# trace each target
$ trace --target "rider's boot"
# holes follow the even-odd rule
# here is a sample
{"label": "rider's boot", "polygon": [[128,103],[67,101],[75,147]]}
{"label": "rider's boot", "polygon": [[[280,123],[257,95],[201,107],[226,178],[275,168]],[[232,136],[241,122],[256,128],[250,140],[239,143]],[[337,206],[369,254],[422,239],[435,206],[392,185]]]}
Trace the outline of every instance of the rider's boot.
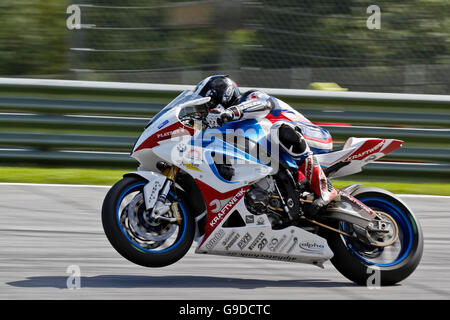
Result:
{"label": "rider's boot", "polygon": [[311,207],[311,214],[314,215],[327,205],[334,200],[338,200],[339,196],[337,191],[330,183],[322,169],[316,157],[314,156],[301,132],[301,128],[291,123],[283,123],[278,127],[277,134],[273,141],[279,144],[285,151],[289,153],[299,166],[299,174],[304,175],[305,176],[311,190],[315,194],[315,199]]}
{"label": "rider's boot", "polygon": [[327,206],[330,202],[334,201],[338,201],[340,197],[336,189],[332,185],[330,181],[328,180],[317,159],[314,155],[310,152],[308,156],[299,166],[299,173],[305,176],[310,189],[314,193],[315,197],[311,206],[311,213],[314,214],[318,213],[321,209]]}

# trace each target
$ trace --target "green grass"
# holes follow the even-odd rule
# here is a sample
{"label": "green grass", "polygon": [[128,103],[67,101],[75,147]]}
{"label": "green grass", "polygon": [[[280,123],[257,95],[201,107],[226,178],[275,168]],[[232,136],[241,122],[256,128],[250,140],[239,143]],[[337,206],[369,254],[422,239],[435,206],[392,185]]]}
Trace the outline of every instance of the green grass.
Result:
{"label": "green grass", "polygon": [[[112,185],[117,181],[121,179],[124,174],[131,170],[111,169],[71,168],[40,168],[18,167],[0,167],[0,182],[31,183],[62,184],[83,184],[106,185]],[[388,181],[374,181],[368,180],[334,180],[333,184],[337,189],[352,184],[361,184],[365,186],[376,186],[390,191],[394,193],[409,194],[450,195],[450,184],[426,183],[398,182]]]}
{"label": "green grass", "polygon": [[39,168],[17,167],[0,167],[0,182],[31,183],[62,184],[82,184],[105,185],[111,185],[122,178],[122,175],[130,170],[108,169],[73,168]]}

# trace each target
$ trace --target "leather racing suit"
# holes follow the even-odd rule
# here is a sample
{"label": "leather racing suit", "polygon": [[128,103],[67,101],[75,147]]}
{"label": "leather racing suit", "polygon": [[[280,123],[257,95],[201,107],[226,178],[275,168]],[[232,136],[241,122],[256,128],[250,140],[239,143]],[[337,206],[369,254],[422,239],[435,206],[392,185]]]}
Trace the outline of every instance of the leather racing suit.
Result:
{"label": "leather racing suit", "polygon": [[236,104],[226,109],[220,106],[215,108],[210,111],[206,119],[212,126],[217,126],[226,121],[230,121],[252,119],[260,120],[265,119],[269,120],[273,126],[277,126],[276,135],[271,137],[272,143],[279,143],[280,147],[294,158],[299,168],[298,170],[299,180],[306,180],[311,190],[316,195],[315,206],[321,207],[327,204],[337,196],[337,192],[327,178],[314,154],[328,152],[332,150],[332,139],[328,131],[313,124],[300,113],[282,101],[263,92],[255,90],[252,90],[244,94]]}

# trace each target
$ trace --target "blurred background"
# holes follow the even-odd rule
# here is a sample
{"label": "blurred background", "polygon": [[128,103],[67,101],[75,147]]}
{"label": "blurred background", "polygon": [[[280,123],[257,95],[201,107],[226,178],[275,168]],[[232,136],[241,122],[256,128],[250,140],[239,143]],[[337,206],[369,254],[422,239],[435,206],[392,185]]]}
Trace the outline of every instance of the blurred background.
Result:
{"label": "blurred background", "polygon": [[[81,83],[49,84],[41,81],[18,83],[21,78],[99,81],[155,84],[194,85],[211,74],[228,74],[242,87],[336,90],[340,91],[381,93],[375,100],[364,94],[358,98],[322,99],[318,96],[308,99],[301,95],[277,96],[332,133],[336,149],[340,148],[348,137],[375,137],[403,139],[405,146],[367,169],[360,177],[379,178],[382,174],[389,181],[407,177],[408,182],[429,180],[450,186],[450,6],[448,0],[226,0],[206,0],[194,1],[170,0],[2,0],[0,4],[0,156],[0,176],[2,181],[18,181],[21,174],[10,166],[32,166],[34,170],[22,179],[34,181],[35,169],[51,166],[67,167],[136,168],[136,162],[127,154],[148,120],[181,91],[181,87],[143,90],[119,88],[92,89]],[[111,180],[89,180],[95,173],[73,180],[74,172],[51,181],[107,183],[117,180],[117,172]],[[71,5],[79,7],[81,28],[70,30],[67,25],[75,22]],[[373,4],[380,9],[379,29],[373,23]],[[401,94],[436,94],[428,99],[396,94]],[[35,181],[49,181],[48,171]],[[438,185],[436,193],[447,192]]]}
{"label": "blurred background", "polygon": [[[450,297],[449,259],[443,253],[450,251],[449,218],[450,197],[403,197],[421,220],[426,240],[423,267],[408,283],[381,290],[359,289],[346,282],[334,269],[320,270],[250,260],[231,266],[229,260],[186,256],[187,260],[168,269],[150,270],[129,264],[112,250],[103,233],[100,213],[106,191],[126,173],[136,170],[138,163],[130,157],[130,150],[150,119],[188,85],[194,85],[211,74],[228,74],[242,87],[262,88],[288,103],[314,122],[330,131],[337,151],[349,137],[375,137],[405,140],[403,147],[365,167],[363,172],[331,182],[337,189],[355,183],[383,188],[397,194],[450,195],[450,0],[88,0],[0,0],[0,299],[111,299],[115,298],[174,299],[311,299],[446,299]],[[81,290],[64,290],[72,277],[69,272],[73,266],[82,267]],[[375,13],[367,9],[373,4],[381,9],[380,29],[371,29]],[[70,30],[67,25],[77,22],[70,8],[80,8],[81,28]],[[63,188],[59,184],[75,184],[84,186]]]}
{"label": "blurred background", "polygon": [[[226,0],[185,1],[179,0],[3,0],[0,5],[0,76],[143,82],[154,83],[193,84],[211,73],[229,73],[242,86],[292,88],[303,89],[313,82],[334,82],[352,91],[449,94],[450,90],[450,7],[447,0],[300,0]],[[80,5],[82,29],[78,30],[67,30],[67,7],[72,4]],[[381,10],[381,28],[370,30],[366,24],[371,14],[366,9],[375,3]]]}

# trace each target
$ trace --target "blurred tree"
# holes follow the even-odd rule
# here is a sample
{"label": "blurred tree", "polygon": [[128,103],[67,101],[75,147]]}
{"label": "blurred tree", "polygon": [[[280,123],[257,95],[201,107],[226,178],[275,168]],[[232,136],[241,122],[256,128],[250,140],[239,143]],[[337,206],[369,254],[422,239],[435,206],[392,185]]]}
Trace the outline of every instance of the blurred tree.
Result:
{"label": "blurred tree", "polygon": [[96,6],[82,7],[83,24],[96,25],[89,28],[76,31],[71,34],[83,48],[74,48],[72,54],[76,56],[77,64],[70,67],[86,72],[92,72],[102,74],[115,73],[151,72],[172,70],[195,69],[207,65],[217,65],[219,60],[217,42],[221,30],[213,26],[213,5],[211,1],[190,2],[186,1],[154,0],[147,1],[123,0],[116,6],[111,6],[105,1],[95,2]]}
{"label": "blurred tree", "polygon": [[67,44],[66,9],[69,1],[61,0],[2,0],[0,6],[0,75],[17,76],[62,74],[68,70],[67,60]]}
{"label": "blurred tree", "polygon": [[[402,75],[398,75],[399,68],[424,64],[421,81],[438,82],[440,87],[432,90],[447,90],[449,82],[445,70],[435,70],[444,65],[450,65],[450,7],[447,0],[376,0],[294,0],[54,0],[2,0],[0,4],[0,75],[17,76],[55,76],[98,80],[149,81],[176,83],[198,78],[201,72],[226,72],[239,69],[252,70],[255,79],[263,79],[258,72],[266,70],[304,69],[325,70],[322,74],[325,81],[333,77],[334,68],[361,69],[345,76],[354,84],[363,79],[370,84],[365,68],[381,70],[378,82],[397,76],[389,83],[400,83]],[[82,5],[82,24],[93,26],[70,31],[66,27],[66,7],[74,3]],[[381,8],[381,30],[369,30],[365,24],[368,18],[367,7],[374,4]],[[426,79],[425,74],[432,69],[434,79]],[[381,90],[387,90],[390,85],[377,84]],[[414,79],[415,69],[406,78]],[[191,76],[185,71],[199,72]]]}
{"label": "blurred tree", "polygon": [[287,0],[262,0],[249,7],[247,20],[256,31],[253,41],[253,45],[260,45],[258,50],[243,50],[243,61],[248,65],[265,68],[284,68],[304,66],[317,67],[356,67],[418,63],[439,63],[443,57],[450,57],[450,7],[447,0],[380,0],[375,2],[381,8],[381,30],[369,30],[366,26],[367,18],[371,15],[366,13],[366,8],[375,3],[371,0],[335,0],[325,1],[305,0],[301,1]]}

